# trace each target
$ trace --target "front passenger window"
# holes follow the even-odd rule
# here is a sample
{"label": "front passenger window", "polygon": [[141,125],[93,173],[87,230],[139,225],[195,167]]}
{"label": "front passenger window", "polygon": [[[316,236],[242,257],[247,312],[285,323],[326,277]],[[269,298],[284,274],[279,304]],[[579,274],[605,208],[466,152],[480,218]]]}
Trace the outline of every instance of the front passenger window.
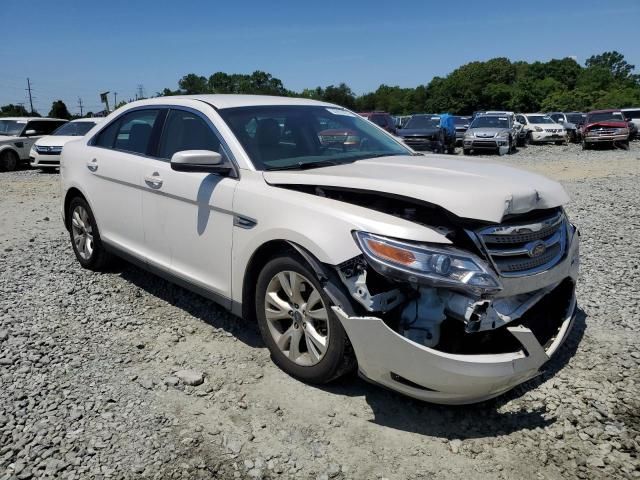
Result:
{"label": "front passenger window", "polygon": [[199,116],[188,111],[178,110],[171,110],[168,115],[165,124],[160,142],[158,156],[163,159],[171,159],[174,153],[181,151],[192,150],[207,150],[222,153],[220,146],[221,142],[208,124]]}

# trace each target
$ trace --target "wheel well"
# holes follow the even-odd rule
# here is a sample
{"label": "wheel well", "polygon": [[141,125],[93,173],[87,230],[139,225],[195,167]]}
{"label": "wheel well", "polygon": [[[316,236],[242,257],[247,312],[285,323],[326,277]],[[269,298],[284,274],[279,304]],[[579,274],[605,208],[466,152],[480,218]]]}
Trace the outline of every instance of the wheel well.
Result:
{"label": "wheel well", "polygon": [[9,146],[0,151],[0,157],[3,157],[12,153],[17,156],[19,162],[20,160],[20,156],[18,152],[13,148]]}
{"label": "wheel well", "polygon": [[69,220],[67,216],[67,212],[71,201],[73,198],[80,197],[86,201],[86,199],[79,189],[72,187],[67,192],[65,198],[63,215],[64,213],[64,222],[65,226],[69,231]]}
{"label": "wheel well", "polygon": [[253,254],[246,268],[243,281],[242,304],[242,318],[248,320],[255,320],[254,300],[256,287],[256,281],[260,272],[267,262],[277,254],[285,252],[289,253],[293,255],[298,255],[288,242],[284,240],[272,240],[260,246]]}

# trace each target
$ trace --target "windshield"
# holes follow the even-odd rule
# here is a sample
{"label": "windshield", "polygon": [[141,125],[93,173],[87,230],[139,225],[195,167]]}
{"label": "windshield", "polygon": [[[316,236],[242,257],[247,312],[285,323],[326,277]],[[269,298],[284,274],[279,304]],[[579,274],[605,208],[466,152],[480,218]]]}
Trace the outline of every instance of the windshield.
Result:
{"label": "windshield", "polygon": [[570,123],[579,124],[584,122],[584,115],[582,114],[566,114],[567,118]]}
{"label": "windshield", "polygon": [[623,112],[624,114],[627,118],[640,119],[640,109],[636,110],[627,110]]}
{"label": "windshield", "polygon": [[470,127],[471,128],[509,128],[509,122],[507,117],[482,115],[475,118]]}
{"label": "windshield", "polygon": [[465,116],[455,116],[454,119],[455,125],[468,125],[471,121],[471,117]]}
{"label": "windshield", "polygon": [[0,120],[0,135],[9,136],[16,136],[20,135],[26,124],[26,121],[12,120]]}
{"label": "windshield", "polygon": [[527,118],[531,124],[554,124],[555,122],[550,117],[542,115],[527,115]]}
{"label": "windshield", "polygon": [[589,114],[588,119],[590,123],[596,122],[611,121],[624,121],[625,119],[621,112],[601,112]]}
{"label": "windshield", "polygon": [[251,159],[255,167],[260,170],[298,169],[340,164],[373,157],[400,155],[412,155],[411,151],[358,115],[338,107],[298,105],[294,106],[271,106],[227,108],[218,111],[229,126]]}
{"label": "windshield", "polygon": [[436,128],[440,126],[440,116],[422,115],[413,115],[409,120],[405,126],[406,129],[423,129]]}
{"label": "windshield", "polygon": [[83,121],[81,122],[70,122],[64,124],[51,134],[57,136],[83,136],[92,128],[96,125],[96,122]]}

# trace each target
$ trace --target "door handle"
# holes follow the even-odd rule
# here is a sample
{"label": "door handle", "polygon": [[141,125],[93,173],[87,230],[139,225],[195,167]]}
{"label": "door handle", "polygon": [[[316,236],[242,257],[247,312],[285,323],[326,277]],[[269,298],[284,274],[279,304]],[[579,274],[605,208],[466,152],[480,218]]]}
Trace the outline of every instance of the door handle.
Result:
{"label": "door handle", "polygon": [[145,181],[151,188],[155,188],[157,189],[161,187],[163,183],[163,181],[160,177],[158,172],[154,172],[152,175],[143,177]]}
{"label": "door handle", "polygon": [[86,165],[88,169],[92,172],[93,172],[97,171],[98,167],[97,160],[98,159],[94,158],[93,159],[87,162]]}

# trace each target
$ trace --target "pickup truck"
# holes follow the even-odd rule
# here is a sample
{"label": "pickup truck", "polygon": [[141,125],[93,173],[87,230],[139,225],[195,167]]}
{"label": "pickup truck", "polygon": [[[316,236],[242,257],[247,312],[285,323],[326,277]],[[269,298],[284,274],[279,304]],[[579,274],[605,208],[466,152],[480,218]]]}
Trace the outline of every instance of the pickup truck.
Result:
{"label": "pickup truck", "polygon": [[612,109],[606,110],[596,110],[587,113],[587,117],[581,130],[582,138],[582,147],[584,150],[592,148],[596,144],[605,144],[613,147],[620,146],[625,149],[629,148],[630,127],[622,110]]}

